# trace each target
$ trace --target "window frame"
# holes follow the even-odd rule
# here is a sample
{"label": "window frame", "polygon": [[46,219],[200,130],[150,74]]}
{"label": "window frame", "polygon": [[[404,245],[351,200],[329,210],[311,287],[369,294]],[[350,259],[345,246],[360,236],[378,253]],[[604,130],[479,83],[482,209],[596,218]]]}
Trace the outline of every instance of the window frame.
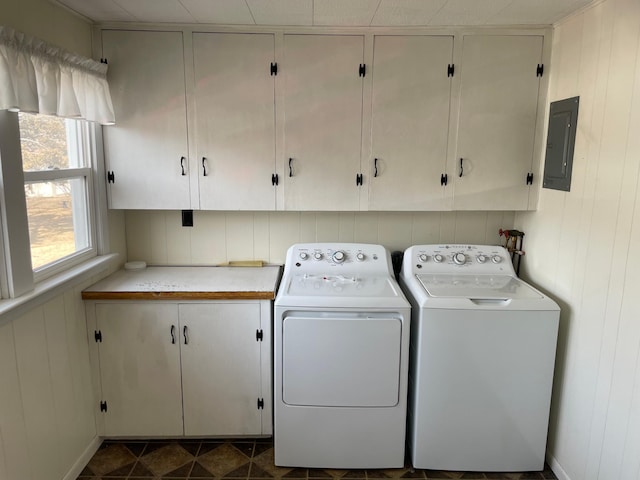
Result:
{"label": "window frame", "polygon": [[0,111],[0,299],[17,298],[33,291],[40,284],[61,276],[68,276],[68,272],[109,252],[108,217],[106,196],[104,156],[101,125],[93,122],[75,122],[83,131],[79,144],[69,148],[81,148],[91,161],[88,166],[62,170],[64,179],[80,175],[85,177],[87,201],[86,201],[88,232],[91,247],[62,258],[34,271],[31,262],[31,248],[26,201],[25,185],[30,181],[54,179],[49,171],[23,172],[20,132],[18,115],[15,111]]}
{"label": "window frame", "polygon": [[70,157],[74,155],[83,159],[84,167],[71,167],[60,169],[38,170],[23,170],[25,186],[30,183],[36,183],[84,178],[85,186],[84,190],[85,202],[84,208],[86,215],[86,233],[89,246],[73,253],[36,268],[32,265],[35,283],[62,272],[97,255],[95,215],[95,195],[93,185],[93,168],[97,160],[93,157],[91,146],[92,136],[90,135],[91,123],[87,121],[66,120],[67,148]]}

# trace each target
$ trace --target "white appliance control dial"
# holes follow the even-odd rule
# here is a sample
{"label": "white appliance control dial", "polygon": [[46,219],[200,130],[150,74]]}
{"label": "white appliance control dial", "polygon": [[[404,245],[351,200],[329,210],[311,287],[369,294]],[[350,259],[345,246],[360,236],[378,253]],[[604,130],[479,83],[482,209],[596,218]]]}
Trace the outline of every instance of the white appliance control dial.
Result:
{"label": "white appliance control dial", "polygon": [[494,255],[491,260],[492,260],[493,263],[500,263],[502,261],[502,257],[498,255]]}
{"label": "white appliance control dial", "polygon": [[366,258],[364,253],[360,252],[356,255],[356,259],[359,261],[364,261],[365,259]]}
{"label": "white appliance control dial", "polygon": [[428,258],[429,257],[425,254],[420,254],[419,256],[419,260],[422,262],[427,262]]}
{"label": "white appliance control dial", "polygon": [[487,259],[486,255],[481,254],[476,257],[477,261],[477,262],[482,264],[486,262],[487,260]]}
{"label": "white appliance control dial", "polygon": [[339,251],[335,251],[332,255],[332,260],[336,263],[342,263],[345,259],[345,254],[343,251],[337,250]]}
{"label": "white appliance control dial", "polygon": [[434,261],[437,263],[441,263],[444,259],[443,255],[439,254],[435,254],[434,257]]}
{"label": "white appliance control dial", "polygon": [[307,260],[308,258],[308,254],[305,252],[300,252],[299,257],[303,260]]}
{"label": "white appliance control dial", "polygon": [[461,265],[465,264],[466,260],[466,255],[465,257],[464,253],[459,252],[453,255],[453,259],[456,264]]}
{"label": "white appliance control dial", "polygon": [[323,254],[320,252],[315,252],[314,255],[314,259],[318,261],[323,259]]}

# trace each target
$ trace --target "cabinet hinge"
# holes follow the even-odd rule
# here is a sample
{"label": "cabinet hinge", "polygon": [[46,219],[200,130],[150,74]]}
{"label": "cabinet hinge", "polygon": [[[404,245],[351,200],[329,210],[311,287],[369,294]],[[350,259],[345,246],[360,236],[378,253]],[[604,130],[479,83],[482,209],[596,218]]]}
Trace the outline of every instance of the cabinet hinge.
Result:
{"label": "cabinet hinge", "polygon": [[102,342],[102,334],[100,330],[95,330],[94,333],[94,337],[96,342]]}
{"label": "cabinet hinge", "polygon": [[441,174],[441,186],[446,186],[448,181],[448,176],[445,172],[444,174]]}
{"label": "cabinet hinge", "polygon": [[107,64],[108,64],[107,58],[101,58],[100,61],[100,63]]}
{"label": "cabinet hinge", "polygon": [[536,70],[536,76],[538,77],[542,77],[544,72],[544,64],[538,64]]}
{"label": "cabinet hinge", "polygon": [[256,329],[256,341],[263,341],[263,331],[262,329],[258,329],[257,331]]}
{"label": "cabinet hinge", "polygon": [[278,68],[277,63],[271,63],[270,66],[270,75],[273,76],[277,76],[278,70]]}
{"label": "cabinet hinge", "polygon": [[277,186],[279,182],[279,178],[277,172],[276,174],[272,174],[272,184],[273,186]]}
{"label": "cabinet hinge", "polygon": [[363,184],[363,175],[360,173],[359,172],[356,176],[356,186],[362,186]]}
{"label": "cabinet hinge", "polygon": [[452,77],[454,76],[455,66],[454,64],[448,64],[447,71],[447,75],[448,77]]}
{"label": "cabinet hinge", "polygon": [[366,65],[364,64],[360,64],[359,67],[359,77],[365,77],[366,71]]}
{"label": "cabinet hinge", "polygon": [[262,398],[258,398],[257,401],[257,409],[264,409],[264,399]]}
{"label": "cabinet hinge", "polygon": [[532,185],[533,181],[533,173],[531,172],[529,173],[527,173],[526,180],[526,185]]}
{"label": "cabinet hinge", "polygon": [[100,404],[100,411],[103,412],[107,412],[107,402],[105,401],[101,401]]}
{"label": "cabinet hinge", "polygon": [[115,183],[115,175],[113,171],[107,171],[107,183]]}

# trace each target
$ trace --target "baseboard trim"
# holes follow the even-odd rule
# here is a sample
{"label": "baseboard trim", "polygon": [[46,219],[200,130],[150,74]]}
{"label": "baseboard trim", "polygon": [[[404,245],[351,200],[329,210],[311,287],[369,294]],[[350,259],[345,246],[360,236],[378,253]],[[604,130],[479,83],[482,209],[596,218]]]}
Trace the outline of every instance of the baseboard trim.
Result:
{"label": "baseboard trim", "polygon": [[68,472],[63,478],[63,480],[76,480],[84,468],[99,448],[102,442],[102,438],[96,435],[82,454],[77,460]]}
{"label": "baseboard trim", "polygon": [[559,480],[571,480],[571,479],[554,456],[548,451],[546,453],[546,460],[549,466]]}

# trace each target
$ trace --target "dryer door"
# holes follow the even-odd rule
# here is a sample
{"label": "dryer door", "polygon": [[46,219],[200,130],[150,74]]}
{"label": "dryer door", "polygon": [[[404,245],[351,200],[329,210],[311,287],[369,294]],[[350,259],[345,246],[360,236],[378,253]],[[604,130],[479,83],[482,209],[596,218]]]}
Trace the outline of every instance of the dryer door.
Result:
{"label": "dryer door", "polygon": [[394,407],[399,401],[402,320],[400,315],[391,313],[380,314],[318,313],[301,312],[285,317],[283,321],[282,395],[284,403],[291,405],[334,407]]}

